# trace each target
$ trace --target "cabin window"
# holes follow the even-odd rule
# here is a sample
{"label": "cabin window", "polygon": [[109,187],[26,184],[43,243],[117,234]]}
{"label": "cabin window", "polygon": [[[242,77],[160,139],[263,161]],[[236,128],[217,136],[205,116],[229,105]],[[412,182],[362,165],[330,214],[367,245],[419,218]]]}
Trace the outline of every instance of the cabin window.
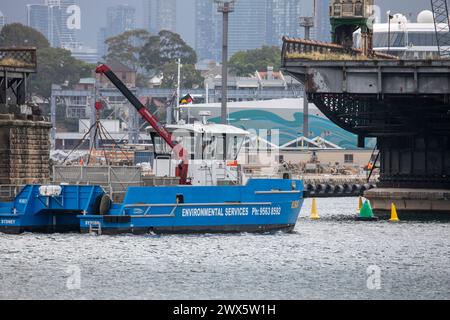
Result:
{"label": "cabin window", "polygon": [[354,155],[352,154],[345,154],[344,157],[344,163],[349,164],[353,164],[354,162]]}
{"label": "cabin window", "polygon": [[176,203],[178,204],[182,204],[186,203],[184,201],[184,195],[182,194],[177,194],[176,199]]}

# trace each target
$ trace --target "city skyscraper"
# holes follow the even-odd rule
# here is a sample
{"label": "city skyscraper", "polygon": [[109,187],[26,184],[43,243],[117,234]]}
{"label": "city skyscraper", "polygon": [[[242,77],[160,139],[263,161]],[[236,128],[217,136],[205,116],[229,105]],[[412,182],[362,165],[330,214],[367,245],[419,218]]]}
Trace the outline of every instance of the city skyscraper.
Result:
{"label": "city skyscraper", "polygon": [[[267,9],[267,0],[240,0],[235,3],[235,11],[230,14],[229,35],[229,51],[230,57],[235,53],[239,51],[259,48],[264,45],[268,44],[267,41],[268,16],[270,13]],[[220,21],[219,26],[223,23],[219,17]],[[220,35],[222,32],[220,29]]]}
{"label": "city skyscraper", "polygon": [[[67,48],[72,46],[77,43],[76,34],[75,35],[76,30],[71,26],[69,20],[73,12],[71,8],[76,5],[76,0],[59,0],[59,6],[54,6],[59,8],[59,25],[58,29],[60,41],[62,47]],[[49,0],[49,2],[56,2],[56,0]]]}
{"label": "city skyscraper", "polygon": [[144,16],[144,25],[147,30],[153,33],[157,33],[162,30],[168,30],[176,33],[176,23],[177,15],[176,13],[177,9],[176,0],[143,0]]}
{"label": "city skyscraper", "polygon": [[320,41],[331,42],[331,26],[329,12],[329,0],[315,0],[314,3],[315,20],[313,34],[313,39]]}
{"label": "city skyscraper", "polygon": [[[283,36],[298,37],[301,35],[301,28],[299,24],[299,18],[302,14],[301,0],[238,0],[235,5],[235,10],[230,14],[229,33],[229,43],[230,57],[238,51],[260,48],[264,45],[271,45],[281,46]],[[211,0],[196,0],[196,18],[195,16],[196,42],[195,47],[200,59],[213,59],[220,62],[221,52],[222,22],[221,14],[217,14],[217,5]]]}
{"label": "city skyscraper", "polygon": [[302,14],[301,0],[267,0],[268,2],[267,7],[268,11],[267,18],[268,16],[267,29],[267,38],[268,44],[273,45],[281,46],[283,36],[295,37],[299,37],[301,33],[301,28],[299,24],[299,18]]}
{"label": "city skyscraper", "polygon": [[211,59],[219,61],[220,57],[220,49],[221,45],[220,30],[218,24],[220,16],[217,11],[216,5],[212,1],[206,0],[196,0],[195,3],[195,49],[198,56],[199,60]]}
{"label": "city skyscraper", "polygon": [[105,42],[108,38],[116,36],[124,32],[132,30],[136,28],[136,10],[134,7],[127,5],[117,5],[119,6],[108,7],[106,12],[107,18],[106,26],[103,28],[101,28],[98,34],[98,53],[100,57],[106,55],[107,51],[107,47]]}
{"label": "city skyscraper", "polygon": [[0,10],[0,32],[1,30],[6,24],[6,18],[2,12]]}
{"label": "city skyscraper", "polygon": [[44,4],[31,4],[27,5],[27,25],[41,32],[48,40],[52,47],[59,47],[68,48],[72,46],[77,42],[76,39],[75,30],[69,24],[69,19],[73,13],[70,8],[75,5],[75,0],[46,0]]}
{"label": "city skyscraper", "polygon": [[55,20],[53,6],[34,4],[29,4],[26,6],[27,14],[27,25],[33,28],[41,33],[46,37],[52,47],[60,47],[59,39],[56,39],[56,34],[54,24]]}

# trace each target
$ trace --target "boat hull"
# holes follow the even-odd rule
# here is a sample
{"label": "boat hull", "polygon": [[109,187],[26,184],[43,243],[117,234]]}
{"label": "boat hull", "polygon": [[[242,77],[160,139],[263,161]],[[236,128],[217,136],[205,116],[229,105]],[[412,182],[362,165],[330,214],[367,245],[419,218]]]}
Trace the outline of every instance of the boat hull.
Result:
{"label": "boat hull", "polygon": [[153,233],[158,234],[171,233],[175,234],[198,233],[240,233],[244,232],[261,233],[277,231],[292,232],[295,226],[303,203],[303,185],[301,181],[287,180],[252,180],[244,186],[192,187],[164,187],[130,188],[122,205],[111,209],[109,214],[101,216],[97,215],[79,215],[81,232],[86,233],[94,231],[104,234],[114,234],[127,233],[138,234]]}
{"label": "boat hull", "polygon": [[[210,226],[206,227],[202,226],[178,227],[133,227],[124,227],[120,228],[114,227],[106,227],[102,229],[101,234],[106,235],[131,234],[137,235],[156,234],[223,234],[250,233],[264,233],[281,232],[292,233],[295,227],[295,224],[288,224],[286,225],[244,225],[222,226]],[[91,232],[89,226],[85,228],[81,228],[81,233],[86,234]]]}
{"label": "boat hull", "polygon": [[294,180],[262,180],[255,179],[242,186],[183,186],[161,187],[133,187],[128,189],[123,204],[112,204],[102,188],[98,186],[51,186],[27,185],[11,203],[0,203],[0,232],[7,233],[38,232],[48,233],[61,232],[95,232],[103,234],[112,234],[131,233],[135,234],[156,233],[224,233],[292,231],[296,224],[303,202],[303,182]]}

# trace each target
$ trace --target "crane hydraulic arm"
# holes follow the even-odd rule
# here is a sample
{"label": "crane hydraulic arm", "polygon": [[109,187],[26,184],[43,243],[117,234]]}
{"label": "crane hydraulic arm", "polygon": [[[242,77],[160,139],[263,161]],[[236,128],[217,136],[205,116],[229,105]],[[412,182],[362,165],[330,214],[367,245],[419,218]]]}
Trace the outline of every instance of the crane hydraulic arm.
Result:
{"label": "crane hydraulic arm", "polygon": [[152,115],[139,100],[125,85],[106,64],[101,64],[96,69],[96,73],[105,75],[111,82],[125,97],[136,109],[143,119],[147,121],[161,138],[171,147],[175,155],[176,159],[182,161],[177,168],[176,176],[180,177],[180,184],[184,185],[189,184],[187,176],[188,174],[188,167],[189,159],[187,150],[185,150],[181,144],[177,143],[173,136],[158,120],[153,114]]}

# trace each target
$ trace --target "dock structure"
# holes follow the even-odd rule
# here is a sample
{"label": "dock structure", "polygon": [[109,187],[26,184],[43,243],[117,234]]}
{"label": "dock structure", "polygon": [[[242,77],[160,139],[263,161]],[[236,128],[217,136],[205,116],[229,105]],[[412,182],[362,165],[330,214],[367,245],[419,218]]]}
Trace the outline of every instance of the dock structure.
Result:
{"label": "dock structure", "polygon": [[27,79],[31,74],[36,72],[37,65],[36,48],[0,48],[0,155],[2,160],[0,164],[0,187],[5,193],[0,193],[0,198],[8,193],[6,190],[30,183],[45,183],[50,178],[49,157],[50,144],[49,139],[49,131],[52,125],[42,117],[38,108],[27,103]]}
{"label": "dock structure", "polygon": [[[357,135],[359,147],[364,147],[365,138],[376,137],[381,156],[380,180],[377,188],[367,192],[366,197],[370,199],[376,213],[388,212],[393,199],[402,212],[428,212],[450,213],[450,60],[416,60],[406,61],[383,55],[367,56],[353,49],[348,50],[338,44],[327,44],[307,42],[303,40],[284,38],[282,54],[282,68],[305,85],[308,97],[329,119],[339,126]],[[428,193],[418,192],[422,189],[427,189]]]}

